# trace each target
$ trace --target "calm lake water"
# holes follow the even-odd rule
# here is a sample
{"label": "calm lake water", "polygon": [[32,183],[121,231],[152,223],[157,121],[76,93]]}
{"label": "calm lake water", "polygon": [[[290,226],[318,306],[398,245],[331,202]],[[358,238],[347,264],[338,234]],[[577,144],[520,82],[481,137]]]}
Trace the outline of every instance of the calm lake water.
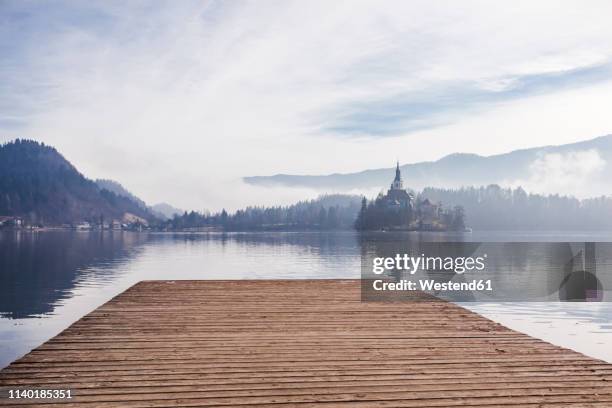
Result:
{"label": "calm lake water", "polygon": [[[359,278],[363,246],[391,236],[378,234],[361,235],[351,232],[327,233],[265,233],[195,234],[55,231],[35,232],[0,231],[0,368],[4,366],[55,335],[86,314],[139,281],[157,279],[256,279]],[[466,303],[462,305],[510,327],[561,346],[568,347],[594,357],[612,361],[612,303]],[[405,233],[392,236],[392,240],[508,242],[612,242],[612,234],[572,233],[541,233],[474,232],[470,234]]]}

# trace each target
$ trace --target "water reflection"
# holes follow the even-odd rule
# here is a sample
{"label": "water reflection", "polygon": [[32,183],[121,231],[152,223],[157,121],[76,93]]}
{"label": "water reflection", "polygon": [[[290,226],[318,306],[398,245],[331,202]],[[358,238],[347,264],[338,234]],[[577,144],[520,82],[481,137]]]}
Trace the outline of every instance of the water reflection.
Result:
{"label": "water reflection", "polygon": [[[5,231],[0,233],[0,316],[16,319],[52,313],[57,302],[70,296],[75,286],[82,282],[89,282],[93,278],[99,281],[112,280],[118,271],[114,266],[134,256],[134,248],[146,241],[146,235],[125,233],[86,233],[74,231],[53,231],[41,233],[34,233]],[[89,276],[92,267],[98,270],[94,277]]]}
{"label": "water reflection", "polygon": [[[434,283],[443,287],[450,282],[462,290],[428,289],[427,292],[450,301],[487,301],[491,302],[514,301],[612,301],[612,242],[576,242],[480,242],[472,241],[454,242],[414,240],[407,236],[405,240],[395,239],[368,239],[363,236],[360,240],[362,262],[363,298],[373,301],[386,301],[403,297],[408,300],[413,298],[410,291],[374,291],[374,284],[382,278],[389,279],[423,289],[424,283]],[[475,287],[475,281],[483,286],[480,290]]]}

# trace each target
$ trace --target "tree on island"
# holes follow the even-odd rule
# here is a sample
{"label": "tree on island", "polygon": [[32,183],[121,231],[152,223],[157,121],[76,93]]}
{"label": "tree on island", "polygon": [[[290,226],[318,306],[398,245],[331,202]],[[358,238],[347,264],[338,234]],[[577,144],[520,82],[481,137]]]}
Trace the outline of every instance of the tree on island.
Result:
{"label": "tree on island", "polygon": [[380,195],[368,204],[367,199],[363,198],[360,210],[354,225],[356,230],[389,230],[393,229],[406,230],[465,230],[465,212],[462,206],[455,206],[452,210],[443,208],[440,204],[432,204],[426,199],[418,198],[414,205],[402,207],[390,205],[388,200],[384,195]]}
{"label": "tree on island", "polygon": [[457,205],[453,209],[452,218],[449,224],[452,230],[460,231],[461,230],[465,230],[466,226],[465,225],[465,212],[462,206]]}

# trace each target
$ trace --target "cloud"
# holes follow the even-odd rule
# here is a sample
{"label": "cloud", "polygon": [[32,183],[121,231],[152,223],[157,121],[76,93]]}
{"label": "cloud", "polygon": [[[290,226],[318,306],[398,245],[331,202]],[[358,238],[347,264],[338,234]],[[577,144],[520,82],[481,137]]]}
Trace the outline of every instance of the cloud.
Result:
{"label": "cloud", "polygon": [[527,191],[536,193],[570,195],[582,198],[589,197],[597,194],[597,185],[601,183],[603,174],[607,164],[596,148],[587,150],[575,151],[563,153],[551,153],[545,154],[533,161],[529,167],[530,176],[526,179],[501,184],[508,184],[514,187],[522,187]]}
{"label": "cloud", "polygon": [[485,110],[498,103],[545,93],[586,86],[608,81],[612,76],[612,63],[606,63],[564,71],[508,77],[500,77],[478,82],[440,83],[421,90],[403,94],[389,94],[378,100],[352,102],[339,106],[333,114],[334,118],[328,130],[345,134],[366,134],[380,136],[396,136],[422,129],[437,127],[458,120],[466,114],[473,114]]}
{"label": "cloud", "polygon": [[241,177],[255,174],[292,173],[321,174],[392,165],[397,157],[403,162],[429,160],[457,150],[488,154],[528,145],[556,143],[610,133],[612,118],[600,107],[612,105],[609,67],[612,51],[609,2],[512,2],[503,7],[488,1],[445,2],[365,1],[337,2],[315,1],[219,2],[215,1],[93,2],[56,1],[49,3],[5,1],[0,4],[0,140],[27,136],[54,145],[89,177],[114,178],[149,202],[166,201],[182,208],[234,208],[250,204],[269,204],[297,200],[303,192],[256,192],[241,183]]}

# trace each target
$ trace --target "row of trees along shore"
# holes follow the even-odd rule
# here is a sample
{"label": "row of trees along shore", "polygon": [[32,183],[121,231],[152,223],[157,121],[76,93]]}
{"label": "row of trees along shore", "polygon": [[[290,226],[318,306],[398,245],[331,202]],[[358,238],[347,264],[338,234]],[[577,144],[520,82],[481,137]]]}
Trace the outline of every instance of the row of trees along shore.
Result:
{"label": "row of trees along shore", "polygon": [[[521,188],[509,189],[494,185],[484,187],[471,187],[455,189],[426,188],[416,196],[417,200],[426,198],[435,203],[441,202],[445,208],[455,209],[457,205],[463,208],[465,225],[476,230],[612,230],[612,197],[600,197],[581,200],[570,196],[530,194]],[[215,214],[192,212],[183,214],[165,222],[164,227],[170,229],[177,229],[207,227],[219,227],[229,231],[246,230],[316,230],[353,229],[362,205],[362,197],[353,195],[326,195],[314,200],[304,201],[289,206],[267,207],[251,207],[229,214],[225,210]]]}
{"label": "row of trees along shore", "polygon": [[303,201],[287,206],[261,207],[248,207],[231,214],[224,210],[215,214],[195,212],[187,212],[170,220],[166,221],[164,227],[168,229],[176,229],[218,227],[228,231],[257,230],[333,230],[352,229],[360,207],[361,197],[350,195],[325,195],[313,200]]}

